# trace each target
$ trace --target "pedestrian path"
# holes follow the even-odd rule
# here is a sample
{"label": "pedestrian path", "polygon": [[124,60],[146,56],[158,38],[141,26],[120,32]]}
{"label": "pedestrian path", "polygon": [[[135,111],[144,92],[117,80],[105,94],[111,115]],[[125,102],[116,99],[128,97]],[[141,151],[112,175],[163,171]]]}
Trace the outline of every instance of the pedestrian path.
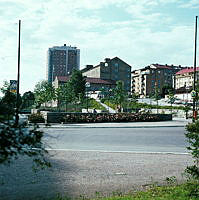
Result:
{"label": "pedestrian path", "polygon": [[96,101],[102,105],[102,106],[106,108],[106,111],[107,109],[109,113],[118,113],[116,111],[107,105],[103,103],[98,99]]}

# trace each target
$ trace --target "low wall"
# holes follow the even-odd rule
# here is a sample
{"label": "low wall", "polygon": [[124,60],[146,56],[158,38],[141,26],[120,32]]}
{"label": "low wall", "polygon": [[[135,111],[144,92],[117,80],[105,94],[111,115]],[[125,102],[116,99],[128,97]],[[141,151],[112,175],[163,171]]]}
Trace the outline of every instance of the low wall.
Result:
{"label": "low wall", "polygon": [[59,112],[55,112],[41,111],[46,123],[62,123],[60,122],[67,123],[90,123],[95,122],[93,123],[106,122],[132,122],[151,121],[167,121],[172,120],[172,115],[170,114],[149,114],[129,113],[95,113],[97,114],[91,113],[73,113]]}

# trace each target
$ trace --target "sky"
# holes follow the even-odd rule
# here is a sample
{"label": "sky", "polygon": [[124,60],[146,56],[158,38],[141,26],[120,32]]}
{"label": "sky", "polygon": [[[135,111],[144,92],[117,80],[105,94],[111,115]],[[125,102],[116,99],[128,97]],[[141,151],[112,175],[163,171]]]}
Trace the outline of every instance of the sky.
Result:
{"label": "sky", "polygon": [[166,64],[170,64],[186,66],[193,66],[194,48],[195,16],[199,14],[199,0],[0,0],[0,85],[1,87],[4,81],[15,80],[17,77],[18,23],[21,19],[21,52],[20,75],[20,93],[34,90],[35,84],[42,80],[46,80],[46,71],[47,51],[49,47],[68,45],[75,46],[80,49],[80,63],[81,69],[89,64],[94,65],[98,64],[106,58],[112,58],[116,56],[132,66],[132,70],[142,68],[153,63]]}

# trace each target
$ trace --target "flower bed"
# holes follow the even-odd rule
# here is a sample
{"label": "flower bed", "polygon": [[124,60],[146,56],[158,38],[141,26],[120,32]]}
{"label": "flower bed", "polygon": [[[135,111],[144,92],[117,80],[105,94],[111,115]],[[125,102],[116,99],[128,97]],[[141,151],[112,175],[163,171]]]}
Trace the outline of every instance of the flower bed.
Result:
{"label": "flower bed", "polygon": [[31,114],[28,118],[29,122],[32,123],[44,123],[45,121],[42,115],[37,113],[35,114]]}
{"label": "flower bed", "polygon": [[172,119],[171,115],[161,114],[149,114],[129,113],[116,113],[112,114],[108,113],[95,113],[97,114],[89,113],[67,113],[59,120],[64,123],[94,123],[113,122],[144,122],[159,121],[172,120]]}

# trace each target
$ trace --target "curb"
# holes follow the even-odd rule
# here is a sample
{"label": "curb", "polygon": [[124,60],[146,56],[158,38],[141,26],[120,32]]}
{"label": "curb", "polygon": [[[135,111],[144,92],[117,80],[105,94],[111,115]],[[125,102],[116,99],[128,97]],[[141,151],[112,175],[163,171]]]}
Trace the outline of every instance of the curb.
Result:
{"label": "curb", "polygon": [[150,126],[144,125],[146,126],[41,126],[38,128],[59,128],[57,129],[62,128],[79,128],[77,129],[84,128],[94,128],[92,129],[99,128],[156,128],[171,127],[184,127],[187,125],[168,125],[152,126],[148,125]]}

